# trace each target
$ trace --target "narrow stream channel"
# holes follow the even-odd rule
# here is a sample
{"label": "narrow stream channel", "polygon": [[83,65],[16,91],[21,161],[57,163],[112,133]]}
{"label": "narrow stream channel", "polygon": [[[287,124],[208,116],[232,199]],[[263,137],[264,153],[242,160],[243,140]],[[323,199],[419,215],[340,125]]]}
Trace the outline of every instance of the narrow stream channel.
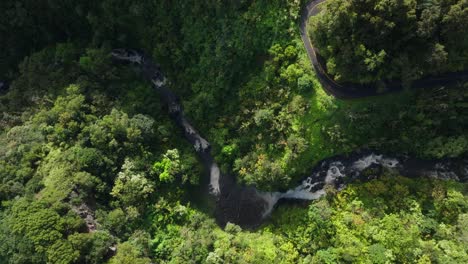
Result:
{"label": "narrow stream channel", "polygon": [[167,81],[159,65],[155,64],[150,57],[139,51],[128,49],[115,49],[111,54],[114,59],[138,65],[145,77],[152,83],[154,88],[160,95],[162,101],[168,105],[170,118],[183,130],[185,138],[194,148],[209,174],[209,191],[216,200],[215,214],[218,223],[223,226],[228,222],[235,223],[243,227],[256,227],[272,212],[279,199],[312,200],[317,199],[326,194],[325,187],[332,186],[338,190],[345,188],[348,183],[358,180],[367,181],[376,178],[384,170],[392,170],[405,177],[425,177],[466,182],[468,178],[468,159],[421,160],[409,157],[394,157],[369,151],[357,151],[346,156],[340,155],[324,160],[312,169],[311,174],[299,183],[298,187],[282,192],[261,192],[252,187],[246,187],[236,184],[235,179],[232,175],[222,173],[211,153],[210,143],[199,134],[195,128],[184,115],[183,108],[178,98],[166,85]]}

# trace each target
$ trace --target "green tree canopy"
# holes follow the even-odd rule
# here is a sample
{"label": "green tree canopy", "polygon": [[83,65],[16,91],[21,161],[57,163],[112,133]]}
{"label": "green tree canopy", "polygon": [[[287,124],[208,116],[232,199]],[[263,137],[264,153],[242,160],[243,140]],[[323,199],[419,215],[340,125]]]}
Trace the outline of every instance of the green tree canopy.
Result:
{"label": "green tree canopy", "polygon": [[328,72],[334,76],[337,81],[349,81],[363,83],[387,79],[396,79],[406,81],[413,80],[428,74],[435,74],[448,71],[460,71],[467,68],[468,61],[468,7],[465,0],[449,1],[445,0],[439,1],[411,0],[398,1],[394,0],[329,0],[320,6],[322,12],[318,15],[311,18],[309,32],[314,44],[319,50],[320,54],[326,59]]}

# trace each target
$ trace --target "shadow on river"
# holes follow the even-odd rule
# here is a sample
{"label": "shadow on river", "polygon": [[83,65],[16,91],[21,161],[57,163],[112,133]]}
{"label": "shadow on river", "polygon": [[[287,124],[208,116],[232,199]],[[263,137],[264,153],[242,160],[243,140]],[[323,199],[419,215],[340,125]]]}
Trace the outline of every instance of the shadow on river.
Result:
{"label": "shadow on river", "polygon": [[376,178],[384,169],[394,171],[405,177],[425,177],[466,182],[468,178],[468,159],[421,160],[409,157],[389,156],[370,151],[357,151],[345,156],[339,155],[324,160],[312,169],[311,173],[300,182],[296,188],[281,192],[262,192],[252,187],[247,187],[236,184],[235,177],[221,172],[216,162],[212,156],[210,143],[201,136],[184,115],[183,108],[178,97],[166,87],[166,79],[161,70],[160,66],[154,63],[150,57],[139,51],[127,49],[117,49],[112,52],[112,57],[117,60],[138,65],[146,78],[151,82],[163,101],[168,107],[168,111],[171,118],[182,130],[186,139],[194,148],[199,158],[206,169],[207,177],[203,177],[201,186],[189,188],[189,194],[195,203],[204,211],[208,213],[214,212],[218,225],[223,226],[229,222],[234,223],[244,228],[254,228],[260,225],[270,214],[279,200],[315,200],[326,194],[325,189],[327,185],[341,191],[348,183],[358,180],[367,181]]}

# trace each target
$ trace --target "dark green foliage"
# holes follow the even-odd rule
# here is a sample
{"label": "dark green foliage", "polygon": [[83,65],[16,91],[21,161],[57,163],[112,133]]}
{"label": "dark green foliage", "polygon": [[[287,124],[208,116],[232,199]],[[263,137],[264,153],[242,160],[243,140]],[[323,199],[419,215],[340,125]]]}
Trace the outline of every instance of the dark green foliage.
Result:
{"label": "dark green foliage", "polygon": [[[59,42],[64,42],[70,39],[85,40],[92,36],[89,25],[86,21],[86,12],[93,6],[95,6],[95,2],[84,0],[80,1],[44,0],[24,0],[20,1],[10,0],[5,0],[0,3],[0,9],[3,13],[0,19],[0,38],[2,45],[2,49],[0,52],[0,79],[11,78],[16,75],[17,64],[26,56],[47,46]],[[70,52],[66,55],[73,55]]]}
{"label": "dark green foliage", "polygon": [[402,80],[407,83],[428,74],[437,74],[449,71],[460,71],[467,68],[468,60],[468,55],[466,51],[468,47],[468,6],[465,0],[451,1],[429,1],[417,0],[391,1],[369,0],[365,1],[345,0],[329,0],[321,6],[323,12],[311,19],[310,32],[314,44],[327,61],[327,70],[339,81],[349,81],[363,83],[378,81],[384,79],[395,79]]}
{"label": "dark green foliage", "polygon": [[339,102],[339,111],[330,117],[329,124],[323,128],[333,147],[348,151],[363,145],[367,147],[385,149],[397,152],[404,152],[413,153],[422,157],[431,158],[457,157],[467,152],[467,119],[468,109],[465,105],[468,99],[465,85],[452,88],[441,88],[400,95],[396,95],[351,103]]}
{"label": "dark green foliage", "polygon": [[[222,231],[206,213],[211,210],[193,185],[199,184],[205,174],[191,146],[187,144],[169,118],[155,91],[132,66],[113,63],[109,55],[111,48],[124,47],[142,48],[154,57],[170,80],[169,85],[181,97],[185,112],[193,123],[212,144],[217,161],[226,172],[234,172],[241,183],[274,190],[292,185],[322,158],[362,147],[371,147],[430,158],[459,157],[468,150],[466,86],[437,88],[423,92],[345,102],[326,96],[312,72],[299,38],[296,24],[302,2],[298,0],[222,1],[201,1],[195,0],[13,1],[1,1],[0,34],[0,80],[12,80],[10,90],[0,96],[0,263],[338,263],[346,262],[369,263],[463,263],[467,262],[468,208],[465,185],[427,180],[412,180],[391,176],[367,183],[357,183],[339,193],[331,189],[328,196],[307,206],[281,206],[266,225],[255,231],[244,230],[230,223]],[[386,47],[377,49],[366,44],[363,50],[349,41],[339,48],[352,49],[350,60],[363,60],[352,68],[370,70],[373,75],[352,75],[364,82],[377,77],[415,78],[422,73],[437,73],[466,67],[466,1],[434,2],[382,2],[378,9],[369,11],[372,22],[359,30],[372,29],[386,35],[374,43]],[[333,20],[345,30],[354,25],[343,25],[351,8],[330,1],[330,8],[343,11],[343,20]],[[359,2],[356,7],[359,11],[370,3]],[[384,23],[398,19],[398,28]],[[367,16],[366,12],[359,12],[360,18]],[[389,36],[395,40],[389,48]]]}

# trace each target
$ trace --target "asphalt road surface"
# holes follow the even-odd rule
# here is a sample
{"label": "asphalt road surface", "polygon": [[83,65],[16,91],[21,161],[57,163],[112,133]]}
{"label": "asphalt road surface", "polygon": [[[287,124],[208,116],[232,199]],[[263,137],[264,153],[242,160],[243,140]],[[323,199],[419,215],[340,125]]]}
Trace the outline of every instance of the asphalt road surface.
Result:
{"label": "asphalt road surface", "polygon": [[[319,51],[314,47],[307,33],[307,23],[310,17],[317,15],[320,11],[320,4],[327,0],[313,0],[307,4],[301,15],[300,28],[301,37],[309,58],[319,80],[323,88],[328,94],[341,99],[351,99],[358,98],[381,95],[387,93],[397,92],[403,90],[403,85],[401,81],[387,81],[383,80],[381,84],[385,85],[385,89],[379,89],[376,84],[339,83],[335,81],[332,76],[327,73],[324,59],[319,55]],[[459,82],[464,82],[468,81],[468,71],[461,72],[447,73],[436,76],[427,76],[421,79],[413,81],[411,85],[412,88],[426,88],[440,85],[441,86],[453,84]]]}

